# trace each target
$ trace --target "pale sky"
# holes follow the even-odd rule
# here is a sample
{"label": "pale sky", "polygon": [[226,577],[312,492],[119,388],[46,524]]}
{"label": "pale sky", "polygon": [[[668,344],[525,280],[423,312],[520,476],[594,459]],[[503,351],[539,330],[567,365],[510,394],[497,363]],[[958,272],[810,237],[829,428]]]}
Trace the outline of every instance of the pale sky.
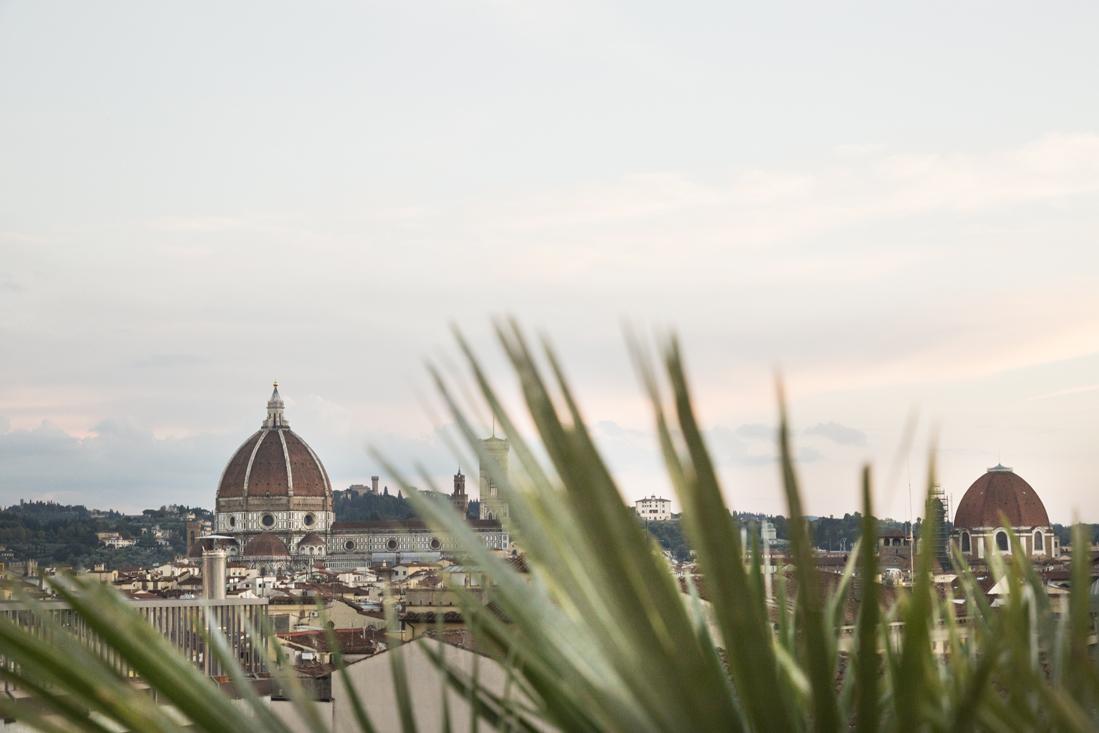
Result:
{"label": "pale sky", "polygon": [[[210,506],[224,463],[263,417],[272,378],[280,381],[291,424],[321,456],[338,488],[379,472],[365,447],[375,445],[405,468],[419,459],[444,484],[457,465],[423,403],[430,395],[423,360],[453,353],[451,322],[471,334],[507,390],[513,387],[490,340],[490,317],[508,313],[554,340],[627,498],[670,493],[655,451],[650,415],[627,356],[621,324],[678,331],[729,501],[738,510],[783,512],[773,445],[775,369],[785,374],[809,512],[823,514],[857,510],[859,466],[874,463],[880,513],[906,517],[908,474],[918,493],[934,433],[941,481],[955,501],[986,468],[1002,460],[1036,487],[1054,521],[1098,520],[1099,364],[1099,8],[1091,3],[827,3],[376,2],[372,3],[0,2],[0,505],[37,497],[133,510],[173,502]],[[919,415],[915,444],[895,460],[907,418]]]}

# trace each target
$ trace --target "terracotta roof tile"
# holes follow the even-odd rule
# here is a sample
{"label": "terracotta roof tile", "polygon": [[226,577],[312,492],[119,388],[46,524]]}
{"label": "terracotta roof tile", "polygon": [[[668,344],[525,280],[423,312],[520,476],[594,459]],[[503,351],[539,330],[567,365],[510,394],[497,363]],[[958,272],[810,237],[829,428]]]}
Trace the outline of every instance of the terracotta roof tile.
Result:
{"label": "terracotta roof tile", "polygon": [[259,557],[289,557],[289,552],[285,543],[275,535],[270,533],[262,533],[248,541],[244,548],[243,553],[244,556]]}
{"label": "terracotta roof tile", "polygon": [[1015,527],[1050,526],[1050,521],[1043,503],[1035,490],[1022,478],[1009,469],[999,466],[988,471],[974,482],[966,492],[959,503],[955,516],[954,525],[956,529],[1001,526],[1001,512],[1007,517],[1008,526]]}

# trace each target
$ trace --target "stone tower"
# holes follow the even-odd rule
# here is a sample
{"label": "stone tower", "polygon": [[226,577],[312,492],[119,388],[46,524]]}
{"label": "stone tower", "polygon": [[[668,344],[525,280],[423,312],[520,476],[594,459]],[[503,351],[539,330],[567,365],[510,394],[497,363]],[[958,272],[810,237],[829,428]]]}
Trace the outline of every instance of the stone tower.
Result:
{"label": "stone tower", "polygon": [[480,468],[480,497],[480,519],[488,519],[503,520],[509,516],[508,506],[499,493],[499,482],[507,482],[508,478],[509,442],[494,435],[483,440],[483,447],[487,457],[487,463],[483,458]]}
{"label": "stone tower", "polygon": [[185,526],[186,551],[189,555],[201,536],[203,535],[203,521],[189,514]]}
{"label": "stone tower", "polygon": [[453,477],[453,490],[451,496],[451,503],[460,514],[464,517],[467,511],[469,499],[465,487],[465,478],[460,469]]}

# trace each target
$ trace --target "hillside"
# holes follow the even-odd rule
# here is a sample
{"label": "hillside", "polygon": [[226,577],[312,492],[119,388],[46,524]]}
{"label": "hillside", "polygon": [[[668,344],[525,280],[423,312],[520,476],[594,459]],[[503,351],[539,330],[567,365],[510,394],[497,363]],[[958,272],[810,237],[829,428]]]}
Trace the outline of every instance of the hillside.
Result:
{"label": "hillside", "polygon": [[[113,510],[91,510],[84,506],[34,501],[11,506],[0,511],[0,542],[7,560],[35,559],[42,563],[86,568],[102,562],[109,568],[160,564],[185,551],[184,522],[189,513],[202,518],[210,518],[212,513],[202,508],[177,506],[145,510],[139,515],[125,515]],[[138,541],[133,547],[111,548],[100,545],[96,532],[117,532],[121,537]],[[158,528],[165,544],[157,541],[154,533]]]}

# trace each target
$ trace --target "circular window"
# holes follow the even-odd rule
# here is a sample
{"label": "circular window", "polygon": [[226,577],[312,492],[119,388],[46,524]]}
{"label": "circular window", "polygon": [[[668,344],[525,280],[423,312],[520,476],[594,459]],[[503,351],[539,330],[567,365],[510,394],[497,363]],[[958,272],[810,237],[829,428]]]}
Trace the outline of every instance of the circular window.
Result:
{"label": "circular window", "polygon": [[316,519],[313,514],[306,514],[303,519],[305,526],[311,526],[315,523]]}
{"label": "circular window", "polygon": [[228,520],[228,524],[231,528],[236,526],[236,520],[235,516],[230,516]]}
{"label": "circular window", "polygon": [[349,551],[353,550],[355,546],[353,541],[349,540],[347,540],[344,544],[344,546],[345,550]]}
{"label": "circular window", "polygon": [[387,549],[392,551],[396,550],[398,546],[398,541],[394,538],[390,538],[386,544]]}
{"label": "circular window", "polygon": [[273,515],[269,514],[264,514],[261,520],[262,526],[269,528],[275,525],[275,519]]}
{"label": "circular window", "polygon": [[441,547],[441,543],[438,538],[432,537],[430,541],[430,546],[432,550],[439,550]]}

